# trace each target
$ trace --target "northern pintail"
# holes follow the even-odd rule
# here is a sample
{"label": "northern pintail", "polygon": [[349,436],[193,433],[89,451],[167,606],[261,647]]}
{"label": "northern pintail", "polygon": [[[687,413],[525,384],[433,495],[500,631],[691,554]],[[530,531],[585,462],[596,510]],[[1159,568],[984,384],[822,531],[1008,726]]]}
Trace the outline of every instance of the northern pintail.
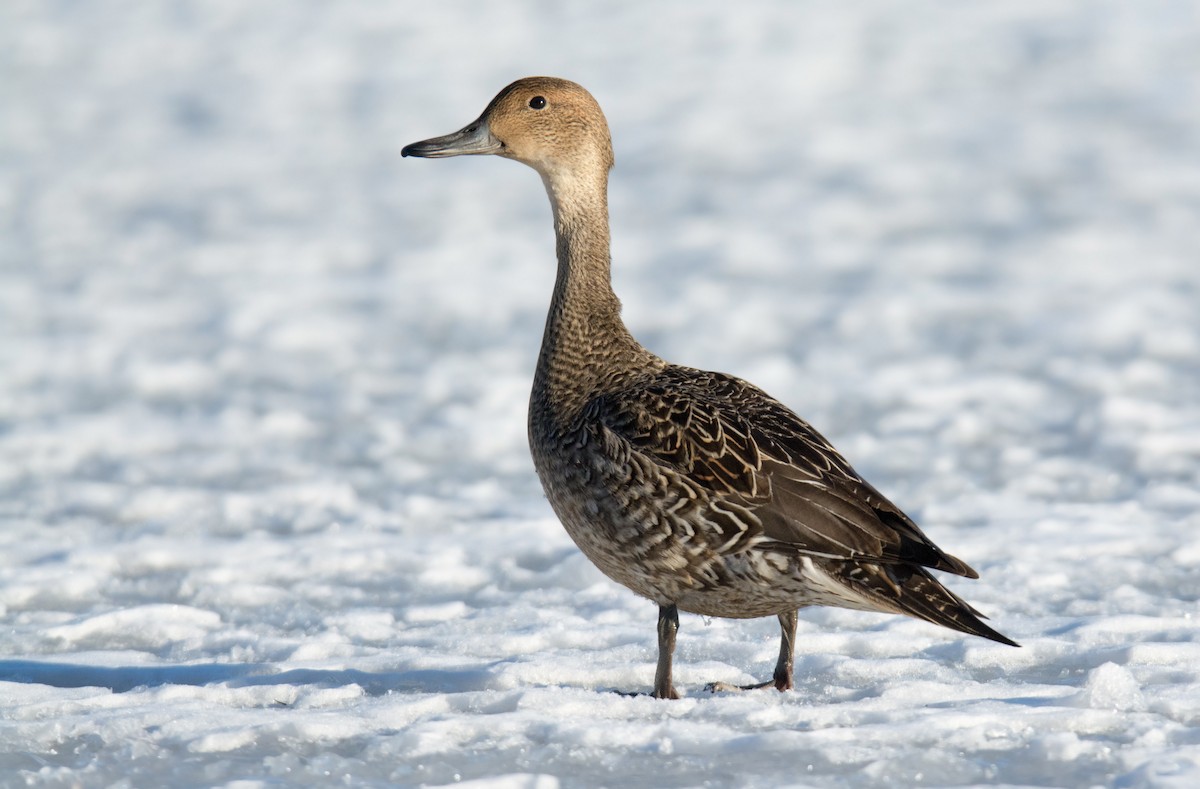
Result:
{"label": "northern pintail", "polygon": [[773,680],[749,687],[792,688],[797,608],[820,605],[904,614],[1008,645],[1016,643],[984,624],[979,613],[932,577],[928,568],[977,579],[972,567],[939,549],[908,516],[863,479],[825,438],[784,405],[741,378],[670,364],[642,347],[627,330],[611,285],[607,182],[613,159],[609,128],[597,101],[581,86],[558,78],[530,77],[509,84],[488,105],[480,117],[457,132],[405,146],[401,155],[434,158],[489,153],[528,164],[541,175],[552,206],[557,243],[557,275],[532,390],[527,428],[535,466],[550,503],[575,543],[605,575],[658,604],[658,659],[653,696],[679,698],[671,677],[679,610],[707,616],[739,618],[777,616],[783,633]]}

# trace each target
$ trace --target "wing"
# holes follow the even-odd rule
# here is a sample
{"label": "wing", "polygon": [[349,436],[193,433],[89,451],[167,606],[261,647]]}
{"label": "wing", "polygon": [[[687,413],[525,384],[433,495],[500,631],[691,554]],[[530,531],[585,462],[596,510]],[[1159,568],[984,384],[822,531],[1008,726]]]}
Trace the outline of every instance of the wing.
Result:
{"label": "wing", "polygon": [[731,376],[672,366],[648,381],[598,398],[588,406],[586,419],[658,465],[666,476],[678,476],[706,492],[713,504],[744,508],[755,516],[760,536],[808,555],[830,559],[925,566],[973,578],[979,577],[968,565],[938,549],[912,520],[862,478],[832,446],[804,420],[754,386]]}

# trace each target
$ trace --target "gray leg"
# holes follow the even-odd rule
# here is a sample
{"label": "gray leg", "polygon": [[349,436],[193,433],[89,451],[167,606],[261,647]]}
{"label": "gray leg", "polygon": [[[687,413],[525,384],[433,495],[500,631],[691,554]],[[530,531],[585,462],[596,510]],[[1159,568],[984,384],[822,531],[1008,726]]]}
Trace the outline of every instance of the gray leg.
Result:
{"label": "gray leg", "polygon": [[797,626],[798,612],[794,610],[779,614],[778,618],[781,626],[781,643],[779,657],[774,673],[774,685],[780,692],[794,688],[793,676],[795,637]]}
{"label": "gray leg", "polygon": [[678,699],[679,695],[674,689],[672,679],[672,661],[679,624],[677,607],[673,604],[668,606],[660,606],[657,628],[658,640],[658,659],[653,697],[661,699]]}
{"label": "gray leg", "polygon": [[709,683],[705,689],[711,692],[721,692],[751,690],[772,687],[782,692],[793,688],[793,672],[795,637],[798,619],[798,612],[794,610],[777,615],[781,628],[781,642],[779,656],[772,680],[745,686],[736,686],[721,682]]}

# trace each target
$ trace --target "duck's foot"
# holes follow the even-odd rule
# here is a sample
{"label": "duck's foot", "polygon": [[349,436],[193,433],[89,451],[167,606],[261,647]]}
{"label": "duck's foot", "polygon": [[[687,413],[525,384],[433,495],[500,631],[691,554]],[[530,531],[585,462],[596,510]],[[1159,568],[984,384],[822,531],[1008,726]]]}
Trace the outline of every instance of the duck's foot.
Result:
{"label": "duck's foot", "polygon": [[793,689],[794,648],[797,623],[797,612],[793,610],[779,614],[778,618],[781,626],[781,642],[778,660],[772,679],[761,683],[739,686],[721,682],[709,683],[704,689],[709,692],[737,692],[774,687],[781,692]]}
{"label": "duck's foot", "polygon": [[723,682],[716,682],[708,683],[705,687],[705,691],[710,693],[727,692],[739,692],[763,689],[766,688],[775,688],[781,692],[792,689],[792,684],[789,677],[785,680],[780,680],[774,679],[755,684],[745,685],[735,685]]}

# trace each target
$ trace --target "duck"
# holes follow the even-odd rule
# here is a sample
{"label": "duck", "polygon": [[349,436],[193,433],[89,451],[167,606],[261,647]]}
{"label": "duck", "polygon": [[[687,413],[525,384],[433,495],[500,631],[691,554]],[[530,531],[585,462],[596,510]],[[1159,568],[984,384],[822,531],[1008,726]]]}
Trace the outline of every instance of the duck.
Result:
{"label": "duck", "polygon": [[931,569],[973,579],[979,574],[966,563],[942,550],[902,511],[862,477],[820,433],[781,402],[740,377],[670,364],[641,345],[626,327],[612,286],[607,192],[614,156],[608,123],[596,99],[580,85],[559,77],[527,77],[511,83],[495,96],[477,119],[455,132],[403,146],[401,156],[433,159],[467,155],[492,155],[526,164],[540,175],[551,205],[556,241],[557,271],[528,406],[528,437],[534,465],[550,505],[574,543],[604,575],[658,606],[654,698],[679,699],[672,674],[680,611],[707,617],[743,619],[776,616],[781,630],[779,656],[771,679],[750,685],[708,684],[708,690],[793,689],[798,610],[810,606],[827,606],[904,615],[1011,646],[1020,645],[983,623],[983,615],[933,577]]}

